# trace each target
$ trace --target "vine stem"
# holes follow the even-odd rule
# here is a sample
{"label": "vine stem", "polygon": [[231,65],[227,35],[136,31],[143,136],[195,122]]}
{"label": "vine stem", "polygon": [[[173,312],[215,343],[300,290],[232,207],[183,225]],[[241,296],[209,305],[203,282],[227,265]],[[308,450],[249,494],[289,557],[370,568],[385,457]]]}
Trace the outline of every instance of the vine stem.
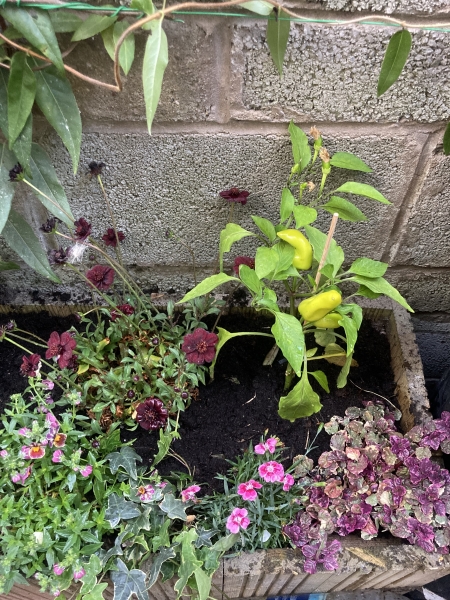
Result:
{"label": "vine stem", "polygon": [[22,181],[45,198],[50,202],[73,223],[75,221],[74,220],[73,216],[68,213],[57,203],[27,180],[28,179],[23,179]]}

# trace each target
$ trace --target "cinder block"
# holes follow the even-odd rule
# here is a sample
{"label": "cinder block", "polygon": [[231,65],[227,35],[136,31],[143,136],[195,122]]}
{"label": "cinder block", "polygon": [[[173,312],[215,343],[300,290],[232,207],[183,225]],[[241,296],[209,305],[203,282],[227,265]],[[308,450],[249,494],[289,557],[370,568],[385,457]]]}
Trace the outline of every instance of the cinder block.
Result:
{"label": "cinder block", "polygon": [[[412,13],[417,14],[443,12],[447,12],[450,7],[448,0],[421,0],[417,3],[410,0],[306,0],[306,3],[313,3],[328,10],[357,11],[379,11],[387,14],[398,13]],[[290,5],[294,6],[297,2],[291,0]]]}
{"label": "cinder block", "polygon": [[450,312],[450,272],[437,270],[401,269],[392,268],[388,271],[387,278],[391,284],[395,286],[406,299],[413,309],[418,312],[432,312],[436,311],[445,312]]}

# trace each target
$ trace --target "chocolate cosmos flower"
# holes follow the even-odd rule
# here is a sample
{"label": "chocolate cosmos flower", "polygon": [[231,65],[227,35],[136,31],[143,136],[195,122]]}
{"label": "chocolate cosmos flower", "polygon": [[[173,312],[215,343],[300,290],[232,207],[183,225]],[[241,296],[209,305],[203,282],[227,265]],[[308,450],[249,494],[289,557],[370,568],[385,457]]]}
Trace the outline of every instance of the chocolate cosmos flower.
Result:
{"label": "chocolate cosmos flower", "polygon": [[168,411],[164,407],[163,403],[159,399],[150,397],[136,407],[136,418],[143,429],[150,430],[154,430],[162,428],[166,425],[168,418]]}
{"label": "chocolate cosmos flower", "polygon": [[242,263],[252,269],[256,268],[255,267],[255,259],[251,257],[245,256],[237,256],[234,261],[233,268],[234,271],[236,275],[239,275],[239,268]]}
{"label": "chocolate cosmos flower", "polygon": [[102,240],[105,242],[106,246],[110,246],[115,247],[117,246],[117,238],[121,243],[125,238],[125,236],[123,232],[119,231],[117,231],[117,237],[116,239],[116,234],[114,229],[112,228],[108,228],[106,233],[102,236]]}
{"label": "chocolate cosmos flower", "polygon": [[41,358],[39,354],[33,354],[28,357],[23,356],[22,360],[22,364],[20,368],[20,371],[23,376],[35,377],[39,369]]}
{"label": "chocolate cosmos flower", "polygon": [[23,167],[19,164],[21,163],[17,163],[9,172],[9,181],[14,182],[21,181],[23,178]]}
{"label": "chocolate cosmos flower", "polygon": [[91,269],[86,272],[86,277],[94,287],[101,291],[108,290],[112,284],[114,280],[115,272],[111,267],[100,265],[96,265]]}
{"label": "chocolate cosmos flower", "polygon": [[196,328],[192,334],[188,334],[184,337],[181,349],[186,353],[186,358],[188,362],[201,365],[206,362],[210,362],[214,359],[215,353],[215,346],[218,341],[218,337],[215,333],[211,333],[201,328]]}
{"label": "chocolate cosmos flower", "polygon": [[124,305],[119,305],[117,306],[117,310],[115,309],[111,310],[110,314],[111,320],[115,321],[118,318],[123,314],[128,316],[132,315],[135,311],[135,310],[131,305],[127,304],[122,304]]}
{"label": "chocolate cosmos flower", "polygon": [[219,195],[226,200],[230,202],[237,202],[243,205],[247,204],[247,198],[250,194],[249,192],[244,190],[240,190],[235,187],[231,188],[231,189],[220,192]]}
{"label": "chocolate cosmos flower", "polygon": [[60,335],[56,331],[52,332],[48,341],[48,349],[45,355],[47,359],[54,357],[57,357],[59,368],[65,368],[69,366],[74,350],[76,346],[76,342],[68,332],[65,332]]}
{"label": "chocolate cosmos flower", "polygon": [[75,221],[74,226],[75,224],[75,230],[74,235],[75,239],[81,241],[85,241],[87,237],[91,234],[92,228],[91,224],[87,222],[84,218],[80,218],[79,220]]}
{"label": "chocolate cosmos flower", "polygon": [[63,264],[68,261],[69,256],[67,250],[64,250],[61,245],[58,250],[50,250],[48,254],[50,264]]}

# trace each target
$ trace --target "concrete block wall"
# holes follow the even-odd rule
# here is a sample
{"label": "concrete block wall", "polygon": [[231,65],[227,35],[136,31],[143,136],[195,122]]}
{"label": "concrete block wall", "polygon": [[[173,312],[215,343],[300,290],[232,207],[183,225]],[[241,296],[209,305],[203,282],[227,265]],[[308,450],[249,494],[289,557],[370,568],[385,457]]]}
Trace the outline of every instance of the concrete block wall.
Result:
{"label": "concrete block wall", "polygon": [[[120,228],[127,234],[122,250],[128,267],[146,289],[181,296],[193,282],[189,253],[182,246],[164,236],[170,228],[194,249],[200,275],[210,274],[217,256],[218,234],[227,221],[228,206],[217,193],[234,185],[251,191],[247,206],[235,206],[235,217],[243,227],[252,227],[251,214],[276,218],[280,194],[292,163],[287,126],[291,119],[306,131],[315,124],[322,132],[329,151],[351,150],[374,168],[372,174],[358,174],[359,180],[374,185],[394,203],[389,207],[358,198],[357,204],[369,217],[368,223],[339,223],[336,235],[349,261],[362,254],[391,264],[387,277],[404,294],[417,313],[416,321],[419,343],[425,349],[441,338],[445,356],[441,359],[429,352],[428,370],[435,379],[450,360],[446,333],[450,327],[450,239],[449,235],[450,157],[443,157],[441,143],[446,123],[450,120],[450,32],[413,30],[413,51],[399,80],[381,99],[376,97],[377,79],[386,45],[394,29],[379,25],[332,25],[325,23],[292,24],[282,79],[275,70],[265,40],[265,22],[257,18],[186,17],[165,22],[169,45],[169,62],[151,138],[148,134],[140,79],[145,37],[137,34],[136,59],[120,95],[71,78],[83,119],[83,139],[79,173],[73,175],[68,154],[49,126],[40,121],[38,138],[54,160],[75,215],[92,221],[95,234],[102,234],[110,224],[98,185],[85,174],[90,160],[106,162],[103,179]],[[436,22],[450,22],[450,0],[322,0],[314,2],[290,0],[287,5],[323,21],[372,11]],[[23,272],[0,275],[0,301],[4,304],[68,300],[76,302],[88,299],[85,287],[64,271],[62,285],[55,285],[25,268]],[[105,81],[112,81],[112,64],[98,38],[80,43],[67,59],[70,66]],[[252,241],[245,240],[235,246],[229,258],[252,251]],[[38,206],[33,209],[33,222],[45,221],[44,211]],[[326,230],[330,216],[321,214],[319,225]],[[341,173],[335,175],[337,184],[347,174]],[[22,198],[22,208],[29,205],[29,199]]]}

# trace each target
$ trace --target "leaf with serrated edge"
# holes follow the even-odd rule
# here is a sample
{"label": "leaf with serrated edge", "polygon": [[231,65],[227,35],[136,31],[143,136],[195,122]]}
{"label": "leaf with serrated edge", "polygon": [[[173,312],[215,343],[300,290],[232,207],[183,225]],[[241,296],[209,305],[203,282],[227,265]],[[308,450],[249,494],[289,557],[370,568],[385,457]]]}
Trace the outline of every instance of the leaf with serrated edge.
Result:
{"label": "leaf with serrated edge", "polygon": [[15,163],[15,156],[8,150],[6,142],[0,145],[0,233],[1,233],[7,221],[10,212],[12,200],[14,196],[16,185],[12,182],[9,181],[9,172],[13,167]]}
{"label": "leaf with serrated edge", "polygon": [[142,76],[148,130],[150,134],[153,120],[159,100],[164,73],[168,62],[168,49],[167,38],[162,26],[162,18],[152,23],[151,32],[147,39],[143,63]]}
{"label": "leaf with serrated edge", "polygon": [[90,15],[87,19],[83,21],[79,27],[75,31],[72,37],[72,41],[80,41],[94,36],[111,26],[117,20],[117,16],[94,15]]}
{"label": "leaf with serrated edge", "polygon": [[9,144],[10,150],[25,125],[34,103],[36,88],[36,76],[27,63],[27,56],[21,52],[15,52],[12,59],[8,83],[8,118]]}
{"label": "leaf with serrated edge", "polygon": [[288,15],[281,10],[275,12],[275,8],[268,18],[266,39],[273,61],[281,77],[282,74],[283,65],[290,29],[290,21]]}
{"label": "leaf with serrated edge", "polygon": [[[70,84],[67,79],[60,77],[54,69],[50,68],[39,71],[36,71],[37,86],[36,91],[36,102],[46,118],[61,138],[69,153],[72,159],[74,173],[76,172],[78,165],[81,141],[81,119],[79,110],[73,93]],[[36,66],[40,66],[38,62],[34,61]]]}
{"label": "leaf with serrated edge", "polygon": [[[119,52],[119,63],[125,74],[127,75],[132,65],[135,54],[135,38],[133,32],[124,39]],[[113,36],[114,46],[116,46],[121,34],[129,27],[129,23],[126,21],[117,21],[114,26],[113,31]]]}
{"label": "leaf with serrated edge", "polygon": [[363,161],[358,157],[351,153],[347,152],[337,152],[331,157],[330,164],[335,167],[346,169],[359,171],[364,172],[372,172],[372,169]]}
{"label": "leaf with serrated edge", "polygon": [[10,247],[32,268],[49,279],[57,283],[61,283],[60,280],[52,271],[46,255],[38,239],[30,226],[19,213],[11,209],[9,215],[9,217],[3,229],[2,234]]}
{"label": "leaf with serrated edge", "polygon": [[411,33],[407,29],[403,29],[391,35],[382,64],[377,87],[377,97],[381,96],[393,85],[400,75],[407,60],[411,49],[412,41]]}
{"label": "leaf with serrated edge", "polygon": [[239,278],[229,276],[224,273],[220,273],[204,279],[200,284],[196,286],[189,292],[178,302],[175,304],[180,304],[206,294],[210,292],[217,287],[223,284],[231,281],[235,281],[240,282]]}
{"label": "leaf with serrated edge", "polygon": [[117,566],[119,570],[110,572],[110,577],[114,585],[114,600],[129,600],[134,593],[137,596],[138,600],[149,600],[146,584],[146,575],[143,571],[136,569],[129,571],[126,565],[121,559],[117,559]]}

